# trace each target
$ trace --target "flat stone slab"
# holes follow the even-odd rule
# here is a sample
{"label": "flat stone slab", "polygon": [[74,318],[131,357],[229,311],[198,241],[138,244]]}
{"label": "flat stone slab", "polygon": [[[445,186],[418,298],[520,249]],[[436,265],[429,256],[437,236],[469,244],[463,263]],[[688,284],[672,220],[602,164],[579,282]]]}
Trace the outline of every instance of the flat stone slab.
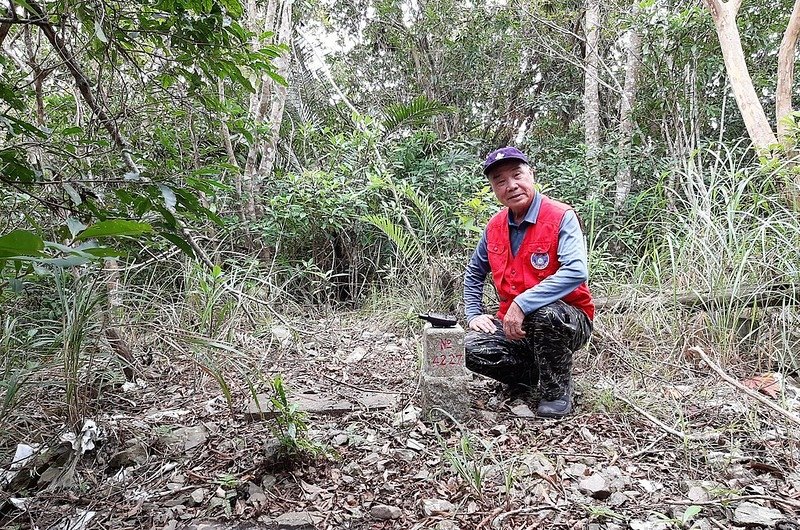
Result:
{"label": "flat stone slab", "polygon": [[[288,396],[290,403],[296,404],[300,410],[312,415],[339,416],[358,409],[377,410],[389,409],[396,405],[398,398],[397,394],[373,393],[365,393],[355,396],[350,400],[335,398],[329,398],[322,394],[301,393]],[[275,418],[277,414],[268,394],[258,394],[255,399],[251,399],[244,412],[245,418],[252,421]]]}

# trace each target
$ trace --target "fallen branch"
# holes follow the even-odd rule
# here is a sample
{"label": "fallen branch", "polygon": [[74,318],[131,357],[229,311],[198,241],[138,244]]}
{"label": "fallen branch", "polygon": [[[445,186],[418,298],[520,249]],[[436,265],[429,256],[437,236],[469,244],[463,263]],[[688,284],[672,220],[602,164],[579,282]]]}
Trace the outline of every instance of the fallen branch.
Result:
{"label": "fallen branch", "polygon": [[706,364],[724,380],[731,385],[746,394],[746,395],[759,402],[786,418],[797,425],[800,425],[800,417],[795,415],[779,406],[767,398],[750,389],[723,371],[717,364],[712,361],[708,355],[704,352],[702,348],[696,346],[688,349],[699,355]]}
{"label": "fallen branch", "polygon": [[762,307],[777,306],[787,304],[800,304],[800,285],[790,283],[731,290],[727,290],[715,293],[696,293],[690,292],[666,294],[632,299],[630,295],[600,298],[595,299],[595,308],[620,313],[640,307],[651,305],[668,306],[680,306],[690,309],[697,309],[710,310],[733,306],[742,307]]}
{"label": "fallen branch", "polygon": [[765,500],[786,505],[800,510],[800,501],[788,498],[783,498],[766,495],[744,495],[721,499],[717,499],[705,501],[677,500],[666,500],[667,504],[680,505],[696,505],[700,506],[705,505],[713,505],[750,500]]}
{"label": "fallen branch", "polygon": [[629,399],[614,391],[614,396],[628,405],[635,411],[663,430],[667,433],[679,438],[683,441],[702,441],[715,440],[719,438],[719,433],[715,432],[707,432],[699,434],[687,434],[670,427],[656,418],[656,417],[632,403]]}

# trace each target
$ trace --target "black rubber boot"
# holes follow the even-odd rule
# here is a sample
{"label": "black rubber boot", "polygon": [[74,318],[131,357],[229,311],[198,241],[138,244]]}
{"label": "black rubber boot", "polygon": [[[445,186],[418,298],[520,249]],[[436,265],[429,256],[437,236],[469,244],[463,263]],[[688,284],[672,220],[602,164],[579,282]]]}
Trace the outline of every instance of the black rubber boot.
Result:
{"label": "black rubber boot", "polygon": [[552,400],[548,400],[542,399],[539,403],[537,410],[538,416],[546,418],[562,418],[568,415],[572,412],[573,389],[573,383],[570,379],[566,393],[559,398]]}

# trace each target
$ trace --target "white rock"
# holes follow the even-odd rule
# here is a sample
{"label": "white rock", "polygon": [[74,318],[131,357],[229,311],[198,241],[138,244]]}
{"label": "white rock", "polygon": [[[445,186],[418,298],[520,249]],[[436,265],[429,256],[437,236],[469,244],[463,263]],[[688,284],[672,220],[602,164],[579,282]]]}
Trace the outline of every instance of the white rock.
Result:
{"label": "white rock", "polygon": [[360,346],[355,348],[345,360],[345,363],[349,364],[361,361],[367,354],[367,350],[363,347]]}
{"label": "white rock", "polygon": [[536,416],[526,404],[522,403],[516,405],[511,408],[511,412],[518,417],[523,418],[535,418]]}
{"label": "white rock", "polygon": [[583,479],[579,483],[579,490],[584,493],[601,500],[609,497],[611,493],[606,480],[604,476],[598,473],[592,475]]}
{"label": "white rock", "polygon": [[423,499],[421,504],[423,513],[425,516],[438,515],[444,515],[452,513],[455,508],[453,504],[446,500],[440,499]]}
{"label": "white rock", "polygon": [[750,502],[743,502],[737,506],[734,512],[734,523],[740,525],[760,525],[770,527],[774,527],[777,521],[783,518],[783,514],[778,510],[769,508]]}
{"label": "white rock", "polygon": [[285,327],[281,326],[274,326],[271,331],[273,336],[277,339],[282,342],[291,339],[291,333],[289,329]]}
{"label": "white rock", "polygon": [[373,518],[382,520],[397,519],[402,515],[402,511],[399,507],[386,505],[374,505],[370,510],[370,514]]}
{"label": "white rock", "polygon": [[200,505],[203,501],[207,492],[202,488],[194,489],[190,495],[192,502],[196,505]]}
{"label": "white rock", "polygon": [[703,487],[697,486],[693,486],[688,490],[687,495],[688,499],[693,502],[704,502],[709,500],[709,496],[707,492]]}

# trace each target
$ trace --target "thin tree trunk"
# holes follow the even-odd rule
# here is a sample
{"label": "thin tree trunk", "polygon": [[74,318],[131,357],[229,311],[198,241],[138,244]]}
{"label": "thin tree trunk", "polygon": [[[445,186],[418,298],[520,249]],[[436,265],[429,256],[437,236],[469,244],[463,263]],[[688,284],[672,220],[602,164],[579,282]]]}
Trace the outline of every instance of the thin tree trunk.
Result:
{"label": "thin tree trunk", "polygon": [[[259,157],[263,155],[263,139],[258,132],[254,131],[252,144],[250,145],[242,176],[243,180],[242,188],[246,196],[243,206],[243,218],[253,222],[257,221],[258,217],[257,198],[260,192]],[[272,101],[272,90],[274,81],[268,75],[262,75],[260,82],[260,87],[256,87],[256,93],[251,96],[249,112],[256,129],[263,125]],[[275,21],[278,11],[280,0],[269,0],[263,15],[258,8],[255,0],[250,0],[248,4],[249,14],[248,22],[251,30],[257,35],[266,31],[278,34]],[[253,41],[252,46],[256,49],[264,43],[256,36]]]}
{"label": "thin tree trunk", "polygon": [[703,0],[710,11],[716,28],[726,69],[737,104],[741,113],[751,140],[757,151],[766,153],[772,145],[776,143],[776,139],[754,87],[746,62],[736,21],[736,17],[742,0],[730,0],[726,2],[719,0]]}
{"label": "thin tree trunk", "polygon": [[584,107],[585,140],[587,148],[587,166],[591,175],[596,180],[599,176],[600,126],[598,65],[599,61],[598,49],[599,41],[600,17],[600,0],[587,0],[585,18],[585,83],[583,99]]}
{"label": "thin tree trunk", "polygon": [[641,34],[637,26],[639,13],[638,2],[634,2],[632,13],[632,25],[626,36],[626,67],[623,91],[620,103],[620,135],[618,144],[620,161],[620,166],[616,179],[615,208],[620,213],[631,191],[632,183],[630,160],[632,139],[634,127],[633,110],[635,104],[638,76],[641,65],[641,49],[642,41]]}
{"label": "thin tree trunk", "polygon": [[792,110],[792,89],[794,74],[795,51],[798,38],[800,34],[800,0],[796,0],[779,50],[778,61],[776,99],[776,116],[778,139],[783,143],[788,135],[788,117]]}
{"label": "thin tree trunk", "polygon": [[[275,83],[269,117],[270,131],[263,144],[262,156],[258,171],[259,181],[268,178],[272,173],[277,152],[277,143],[282,122],[287,94],[286,87],[277,83],[270,79],[270,83]],[[293,0],[287,0],[283,3],[278,38],[278,42],[288,44],[291,38],[292,28],[292,8]],[[286,79],[288,74],[291,57],[289,52],[275,60],[277,73]]]}

